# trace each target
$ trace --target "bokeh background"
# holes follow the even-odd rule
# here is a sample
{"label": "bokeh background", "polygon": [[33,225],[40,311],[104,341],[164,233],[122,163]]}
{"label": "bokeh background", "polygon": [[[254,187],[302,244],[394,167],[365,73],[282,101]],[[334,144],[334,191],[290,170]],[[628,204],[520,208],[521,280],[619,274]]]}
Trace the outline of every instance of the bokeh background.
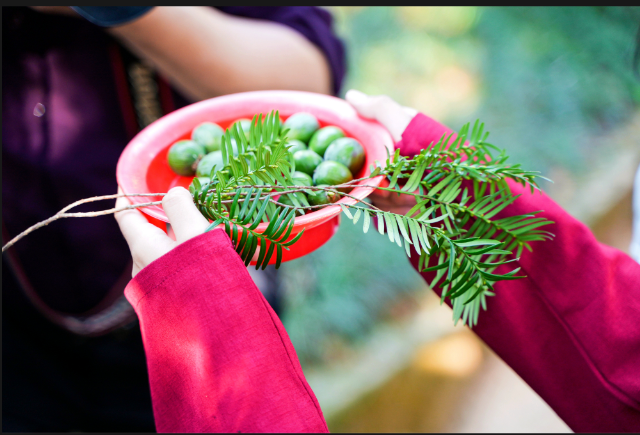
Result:
{"label": "bokeh background", "polygon": [[[640,162],[640,76],[634,73],[633,59],[640,25],[640,7],[523,8],[479,7],[331,7],[337,29],[347,46],[349,70],[345,89],[354,88],[373,94],[386,94],[435,118],[455,129],[478,118],[487,125],[492,143],[509,151],[512,160],[555,181],[542,187],[569,212],[590,226],[602,242],[628,251],[631,228],[631,189],[634,172]],[[333,432],[478,432],[569,432],[550,408],[466,328],[453,326],[450,309],[439,302],[407,262],[403,251],[375,232],[362,235],[361,227],[344,220],[337,235],[321,249],[303,258],[281,265],[285,310],[282,318]]]}

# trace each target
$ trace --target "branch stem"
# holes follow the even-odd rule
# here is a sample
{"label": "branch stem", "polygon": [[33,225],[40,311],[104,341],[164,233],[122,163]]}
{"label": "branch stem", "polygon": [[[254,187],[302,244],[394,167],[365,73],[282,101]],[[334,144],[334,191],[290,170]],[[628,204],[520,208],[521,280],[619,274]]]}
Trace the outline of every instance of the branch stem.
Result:
{"label": "branch stem", "polygon": [[81,204],[93,202],[101,200],[112,199],[123,197],[130,197],[163,196],[167,193],[149,193],[145,194],[116,194],[86,198],[75,202],[65,207],[51,217],[45,220],[31,226],[19,234],[2,247],[3,253],[21,239],[32,232],[49,224],[59,219],[71,217],[93,217],[111,214],[126,210],[133,209],[155,205],[160,205],[162,201],[149,202],[149,203],[134,204],[123,207],[94,212],[66,213],[66,211]]}
{"label": "branch stem", "polygon": [[[288,188],[289,190],[274,192],[282,195],[291,193],[295,193],[306,190],[314,190],[329,191],[344,196],[348,197],[366,205],[371,208],[382,212],[383,210],[354,196],[339,191],[335,188],[344,187],[351,187],[348,183],[337,185],[331,187],[309,186],[290,186],[268,185],[250,185],[236,186],[239,188],[250,188],[267,189]],[[290,208],[294,208],[290,206],[276,202],[278,205]],[[294,207],[301,209],[318,207],[316,206],[312,206],[310,207]],[[234,200],[226,200],[221,203],[232,203]],[[259,199],[263,200],[272,195],[266,195]],[[334,203],[322,205],[325,206],[337,205]],[[364,186],[369,187],[377,188],[377,186]],[[240,195],[247,195],[243,191]],[[216,192],[212,189],[207,192]],[[270,201],[275,202],[275,201],[270,199]]]}

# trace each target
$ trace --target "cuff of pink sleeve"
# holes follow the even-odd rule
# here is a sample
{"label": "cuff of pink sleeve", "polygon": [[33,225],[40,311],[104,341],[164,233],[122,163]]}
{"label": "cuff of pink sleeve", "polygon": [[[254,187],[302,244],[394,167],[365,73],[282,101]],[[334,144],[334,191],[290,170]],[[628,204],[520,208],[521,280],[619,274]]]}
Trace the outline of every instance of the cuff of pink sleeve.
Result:
{"label": "cuff of pink sleeve", "polygon": [[208,256],[228,255],[237,255],[227,234],[222,229],[216,229],[195,237],[181,244],[166,254],[151,263],[137,274],[128,284],[124,292],[126,298],[136,310],[141,300],[151,293],[174,275],[180,272],[195,262],[204,261]]}
{"label": "cuff of pink sleeve", "polygon": [[[411,121],[403,133],[401,141],[396,144],[396,148],[400,150],[400,154],[406,156],[413,156],[419,153],[423,149],[427,148],[433,143],[437,143],[443,135],[452,133],[453,132],[450,128],[427,116],[419,112]],[[454,140],[455,134],[452,138]]]}

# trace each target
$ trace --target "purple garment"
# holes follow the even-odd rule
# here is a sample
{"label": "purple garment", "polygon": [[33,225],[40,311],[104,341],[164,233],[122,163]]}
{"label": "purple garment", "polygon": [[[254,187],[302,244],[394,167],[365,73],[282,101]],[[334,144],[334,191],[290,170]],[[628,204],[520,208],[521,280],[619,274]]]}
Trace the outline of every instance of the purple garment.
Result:
{"label": "purple garment", "polygon": [[[2,155],[3,229],[12,237],[30,226],[51,216],[67,205],[82,198],[115,193],[117,187],[115,173],[117,161],[128,140],[108,48],[116,42],[104,29],[78,18],[38,13],[28,8],[3,7]],[[36,311],[23,293],[3,254],[3,422],[2,431],[89,432],[154,432],[154,427],[145,357],[139,327],[131,325],[100,337],[80,337],[55,326]],[[52,308],[74,314],[86,314],[111,300],[105,296],[123,274],[130,274],[126,267],[130,259],[130,253],[113,216],[59,220],[31,234],[12,248],[35,290]],[[294,28],[323,50],[334,74],[334,88],[338,89],[344,74],[344,55],[341,43],[332,33],[329,13],[316,8],[224,8],[230,13],[275,21]],[[115,203],[111,200],[81,208],[77,211],[109,208]],[[188,103],[185,98],[174,98],[177,108]]]}
{"label": "purple garment", "polygon": [[[37,13],[27,8],[3,8],[3,150],[3,223],[11,238],[31,225],[51,216],[71,202],[87,197],[114,193],[116,189],[115,169],[121,150],[128,143],[107,46],[115,41],[102,29],[82,19]],[[98,218],[61,220],[28,236],[15,246],[21,264],[34,287],[43,300],[55,309],[78,314],[86,312],[97,304],[125,270],[130,254],[112,215]],[[292,27],[318,46],[327,55],[333,75],[334,90],[338,92],[345,71],[344,48],[331,29],[331,16],[327,11],[312,7],[225,7],[219,9],[230,14],[273,21]],[[76,211],[105,208],[111,205],[112,201],[80,208]],[[187,102],[183,99],[177,99],[179,106]]]}
{"label": "purple garment", "polygon": [[[119,156],[127,141],[107,48],[110,38],[99,28],[81,19],[36,13],[26,8],[4,8],[3,13],[3,102],[2,155],[3,223],[11,238],[31,225],[51,216],[68,204],[83,198],[114,193],[116,189],[115,169]],[[129,260],[128,248],[112,215],[98,218],[61,220],[33,233],[14,246],[19,260],[33,286],[44,301],[57,310],[74,313],[83,313],[95,306],[123,272]],[[44,113],[41,117],[33,115],[37,104]],[[99,204],[103,209],[112,205],[113,201]]]}

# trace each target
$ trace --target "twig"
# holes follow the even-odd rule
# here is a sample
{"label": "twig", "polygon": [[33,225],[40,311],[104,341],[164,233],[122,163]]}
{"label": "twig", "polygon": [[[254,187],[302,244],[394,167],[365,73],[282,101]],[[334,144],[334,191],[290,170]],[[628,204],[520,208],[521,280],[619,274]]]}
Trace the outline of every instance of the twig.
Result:
{"label": "twig", "polygon": [[304,209],[312,209],[321,208],[334,205],[335,204],[329,203],[331,204],[323,204],[312,206],[302,206],[298,207],[281,203],[274,199],[269,199],[270,202],[278,206],[285,207],[283,208]]}
{"label": "twig", "polygon": [[[373,205],[354,196],[336,190],[335,187],[353,187],[346,183],[330,187],[310,186],[290,186],[268,185],[247,185],[237,186],[237,188],[280,189],[285,188],[291,188],[293,189],[282,191],[276,191],[275,193],[282,195],[284,194],[295,193],[306,190],[316,190],[329,191],[344,196],[348,197],[366,205],[376,210],[383,212],[384,211]],[[259,198],[263,200],[272,195],[265,195],[267,196]],[[222,203],[226,203],[233,202],[233,200],[226,201],[222,201]],[[323,205],[326,206],[337,205],[334,203]],[[215,189],[212,189],[207,192],[215,192]],[[285,204],[277,203],[277,205],[286,206]],[[298,208],[312,208],[310,207],[295,207]],[[241,195],[245,195],[247,194],[241,191]],[[369,187],[377,188],[376,186],[364,186]],[[290,206],[286,208],[292,208]]]}
{"label": "twig", "polygon": [[30,227],[15,237],[1,248],[3,253],[21,239],[30,233],[55,221],[62,218],[75,217],[92,217],[111,214],[126,210],[133,209],[155,205],[159,205],[163,202],[161,201],[130,205],[124,207],[111,209],[95,212],[73,213],[64,213],[68,210],[74,207],[85,203],[94,202],[100,200],[113,199],[121,197],[150,196],[163,196],[167,193],[150,193],[146,194],[115,194],[88,198],[77,201],[65,207],[53,216]]}

